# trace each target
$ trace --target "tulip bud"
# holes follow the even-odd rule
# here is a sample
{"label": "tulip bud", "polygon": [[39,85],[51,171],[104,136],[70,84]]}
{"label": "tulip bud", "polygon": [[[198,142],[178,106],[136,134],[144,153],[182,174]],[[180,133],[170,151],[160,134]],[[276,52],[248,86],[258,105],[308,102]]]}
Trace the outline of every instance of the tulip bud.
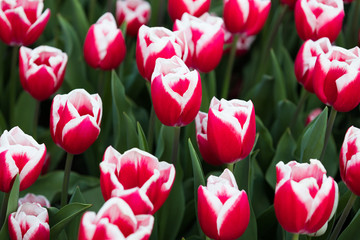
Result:
{"label": "tulip bud", "polygon": [[331,0],[327,1],[317,0],[298,0],[296,2],[294,14],[295,14],[295,23],[298,34],[301,39],[306,40],[310,39],[317,40],[323,37],[329,37],[330,42],[334,42],[339,34],[341,30],[344,16],[344,8],[342,0]]}
{"label": "tulip bud", "polygon": [[119,27],[125,20],[127,26],[126,29],[126,34],[132,36],[137,36],[138,30],[143,24],[147,24],[150,18],[151,8],[150,4],[146,1],[140,0],[117,0],[116,5],[116,16]]}
{"label": "tulip bud", "polygon": [[182,15],[185,13],[187,13],[193,16],[198,17],[199,17],[209,10],[211,4],[211,0],[169,0],[168,3],[168,10],[170,17],[171,18],[173,22],[177,19],[181,19]]}
{"label": "tulip bud", "polygon": [[8,226],[10,238],[12,240],[26,239],[29,240],[49,240],[50,236],[49,217],[46,209],[35,203],[25,203],[20,205],[17,211],[9,215],[8,222]]}
{"label": "tulip bud", "polygon": [[160,121],[165,125],[170,126],[183,126],[187,125],[194,120],[200,108],[202,96],[202,91],[200,74],[196,70],[190,71],[183,61],[176,56],[175,56],[170,59],[165,59],[161,58],[157,59],[151,83],[151,96],[155,112]]}
{"label": "tulip bud", "polygon": [[73,154],[81,154],[95,142],[100,132],[100,125],[102,114],[102,102],[100,96],[96,94],[91,95],[83,89],[76,89],[67,94],[61,95],[56,95],[52,102],[50,120],[50,130],[52,138],[57,145],[61,147],[67,152]]}
{"label": "tulip bud", "polygon": [[88,240],[111,239],[125,239],[148,240],[151,234],[154,222],[154,217],[151,215],[135,215],[129,206],[124,200],[117,198],[111,198],[103,205],[97,214],[94,212],[86,212],[81,219],[79,231],[78,240]]}
{"label": "tulip bud", "polygon": [[50,17],[50,11],[51,10],[47,9],[41,14],[44,7],[43,0],[13,0],[11,1],[0,1],[0,38],[5,44],[10,45],[23,45],[27,46],[35,42],[39,37],[43,31]]}
{"label": "tulip bud", "polygon": [[123,199],[131,208],[134,214],[154,214],[166,200],[169,194],[175,179],[175,166],[166,162],[159,162],[157,158],[148,153],[138,149],[134,148],[127,151],[122,155],[109,145],[104,154],[103,160],[100,164],[100,184],[102,193],[105,201],[113,197],[117,197]]}
{"label": "tulip bud", "polygon": [[110,70],[118,67],[123,60],[125,56],[126,52],[126,48],[124,39],[121,30],[117,28],[115,19],[111,13],[106,13],[100,17],[96,23],[91,26],[86,36],[84,44],[84,53],[85,61],[93,68],[99,68],[103,70]]}
{"label": "tulip bud", "polygon": [[19,54],[19,70],[20,80],[23,87],[31,96],[40,101],[48,99],[49,97],[59,89],[63,81],[68,58],[67,54],[56,48],[48,46],[40,46],[32,50],[32,49],[25,47],[21,47]]}
{"label": "tulip bud", "polygon": [[46,152],[46,148],[44,144],[38,144],[31,136],[26,134],[18,127],[14,127],[9,131],[5,130],[0,138],[0,191],[6,192],[10,192],[14,180],[17,174],[19,174],[20,180],[20,191],[21,191],[31,186],[36,180],[40,174],[45,158]]}
{"label": "tulip bud", "polygon": [[333,178],[326,176],[326,171],[320,161],[314,159],[310,159],[310,163],[299,163],[292,161],[286,164],[279,162],[276,166],[277,180],[275,192],[274,206],[276,217],[283,228],[287,231],[293,233],[319,235],[323,234],[326,230],[327,226],[327,222],[331,219],[336,210],[338,202],[338,187]]}
{"label": "tulip bud", "polygon": [[239,190],[233,175],[228,169],[225,169],[223,173],[219,177],[211,175],[207,180],[207,186],[199,186],[198,191],[198,199],[197,208],[200,225],[204,233],[209,237],[213,239],[222,239],[227,240],[239,238],[245,231],[249,223],[250,217],[250,208],[248,198],[246,192],[243,190]]}

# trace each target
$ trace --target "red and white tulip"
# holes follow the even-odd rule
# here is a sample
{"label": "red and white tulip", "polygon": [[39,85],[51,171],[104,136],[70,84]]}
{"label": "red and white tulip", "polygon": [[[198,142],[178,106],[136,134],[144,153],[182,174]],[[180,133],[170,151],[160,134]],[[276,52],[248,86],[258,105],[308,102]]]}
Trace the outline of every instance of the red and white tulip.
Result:
{"label": "red and white tulip", "polygon": [[170,18],[174,21],[177,19],[181,19],[182,15],[185,13],[187,13],[193,16],[198,17],[199,17],[209,10],[211,4],[211,0],[169,0],[168,3],[168,12],[170,16]]}
{"label": "red and white tulip", "polygon": [[36,203],[43,207],[49,208],[51,206],[49,201],[45,196],[41,195],[37,195],[30,193],[29,193],[24,196],[25,197],[19,198],[18,203],[19,206],[25,203]]}

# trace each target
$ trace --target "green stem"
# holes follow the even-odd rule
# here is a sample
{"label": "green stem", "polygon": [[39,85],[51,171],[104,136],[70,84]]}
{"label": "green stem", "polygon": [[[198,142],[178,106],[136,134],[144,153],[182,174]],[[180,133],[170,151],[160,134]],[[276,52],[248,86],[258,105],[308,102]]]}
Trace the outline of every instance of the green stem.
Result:
{"label": "green stem", "polygon": [[299,234],[295,234],[297,233],[293,234],[292,240],[298,240],[299,238]]}
{"label": "green stem", "polygon": [[17,64],[19,48],[18,46],[14,46],[12,50],[11,66],[10,85],[10,90],[9,88],[10,94],[10,104],[9,102],[10,107],[9,112],[10,120],[10,124],[14,124],[14,112],[16,99],[17,85],[18,80],[16,78],[16,74],[18,70],[16,64]]}
{"label": "green stem", "polygon": [[33,131],[32,135],[35,140],[37,139],[37,130],[39,117],[40,111],[40,104],[41,102],[37,100],[34,101],[36,101],[35,106],[34,118],[33,125]]}
{"label": "green stem", "polygon": [[[355,12],[353,18],[350,22],[351,28],[351,43],[354,43],[356,45],[358,38],[358,28],[357,30],[360,9],[360,0],[356,0],[355,4]],[[347,47],[352,47],[355,45],[350,45]],[[350,41],[347,38],[348,42]]]}
{"label": "green stem", "polygon": [[337,113],[337,111],[332,107],[330,115],[327,123],[327,127],[326,129],[324,145],[321,153],[320,160],[321,161],[322,161],[325,155],[326,150],[331,134],[334,123]]}
{"label": "green stem", "polygon": [[156,116],[153,105],[152,107],[151,105],[150,119],[149,119],[147,139],[148,144],[149,148],[149,152],[152,152],[154,136],[155,121],[156,117]]}
{"label": "green stem", "polygon": [[174,127],[174,136],[173,141],[172,158],[171,156],[172,162],[175,166],[176,164],[176,162],[178,155],[179,144],[180,138],[181,127]]}
{"label": "green stem", "polygon": [[291,129],[295,126],[299,115],[301,111],[302,110],[308,96],[310,95],[308,91],[306,91],[303,87],[300,99],[297,105],[296,111],[295,112],[292,118],[290,125],[290,129]]}
{"label": "green stem", "polygon": [[226,164],[226,166],[232,173],[234,170],[234,163],[230,163]]}
{"label": "green stem", "polygon": [[252,150],[250,154],[249,153],[248,162],[249,166],[248,175],[248,188],[247,192],[249,199],[250,202],[252,198],[252,172],[253,167],[252,165],[253,161],[251,161]]}
{"label": "green stem", "polygon": [[231,78],[232,72],[236,54],[236,46],[239,38],[239,34],[234,34],[233,37],[233,41],[231,47],[230,53],[226,70],[224,80],[221,97],[226,99],[228,95]]}
{"label": "green stem", "polygon": [[329,239],[332,240],[338,239],[337,238],[348,215],[354,204],[356,200],[357,196],[353,193],[351,193],[351,195],[340,217]]}
{"label": "green stem", "polygon": [[66,163],[65,166],[64,175],[62,192],[61,197],[61,207],[65,206],[67,204],[68,192],[68,188],[70,176],[72,163],[74,155],[69,153],[67,153]]}
{"label": "green stem", "polygon": [[6,215],[8,203],[9,198],[10,194],[11,193],[5,193],[3,198],[2,207],[1,205],[0,221],[0,230],[1,228],[5,222]]}
{"label": "green stem", "polygon": [[89,8],[88,13],[89,19],[88,19],[90,24],[92,24],[94,22],[94,18],[96,5],[96,0],[90,0]]}

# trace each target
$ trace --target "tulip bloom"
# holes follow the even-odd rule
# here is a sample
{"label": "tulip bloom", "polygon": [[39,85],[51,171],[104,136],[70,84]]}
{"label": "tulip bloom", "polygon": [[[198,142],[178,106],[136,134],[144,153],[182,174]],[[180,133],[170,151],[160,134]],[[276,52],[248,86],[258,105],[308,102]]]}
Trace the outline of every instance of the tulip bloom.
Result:
{"label": "tulip bloom", "polygon": [[303,85],[306,90],[314,94],[313,81],[313,74],[316,61],[317,57],[321,54],[326,54],[330,51],[332,47],[330,42],[328,38],[322,38],[316,41],[308,40],[304,42],[299,51],[296,57],[294,65],[295,74],[298,82]]}
{"label": "tulip bloom", "polygon": [[56,95],[52,103],[50,121],[50,130],[52,138],[57,145],[61,147],[67,152],[73,154],[82,154],[86,149],[92,145],[97,138],[100,132],[100,125],[102,114],[102,102],[100,96],[96,94],[91,95],[83,89],[76,89],[67,94],[61,95]]}
{"label": "tulip bloom", "polygon": [[16,212],[10,214],[8,220],[8,227],[10,238],[12,240],[26,239],[29,240],[49,240],[50,236],[49,217],[46,209],[35,203],[25,203],[20,206]]}
{"label": "tulip bloom", "polygon": [[94,212],[86,212],[81,219],[79,231],[78,240],[88,240],[111,239],[148,240],[151,234],[154,222],[154,217],[151,215],[135,215],[127,203],[123,200],[119,198],[111,198],[103,205],[97,214]]}
{"label": "tulip bloom", "polygon": [[147,1],[141,0],[117,0],[116,5],[116,14],[117,22],[119,26],[125,21],[127,26],[126,27],[126,34],[133,36],[137,36],[138,30],[143,24],[147,24],[150,18],[151,10],[151,6]]}
{"label": "tulip bloom", "polygon": [[19,198],[18,202],[18,206],[19,206],[25,203],[36,203],[43,207],[47,207],[48,208],[50,207],[50,203],[48,199],[45,196],[41,195],[37,195],[30,193],[29,193],[24,196],[25,197]]}
{"label": "tulip bloom", "polygon": [[67,54],[56,48],[48,46],[41,46],[32,50],[32,49],[25,47],[21,47],[19,53],[19,74],[21,83],[23,87],[31,96],[40,101],[47,99],[59,89],[63,81],[68,58]]}
{"label": "tulip bloom", "polygon": [[199,17],[209,10],[211,2],[211,0],[169,0],[168,3],[168,11],[171,19],[174,21],[177,19],[181,19],[182,15],[185,13],[187,13],[193,16],[198,17]]}
{"label": "tulip bloom", "polygon": [[101,190],[105,201],[113,197],[119,197],[127,202],[135,214],[154,214],[166,200],[169,194],[175,179],[175,166],[166,162],[159,162],[157,158],[148,153],[138,149],[134,148],[127,151],[122,155],[109,145],[104,154],[103,160],[100,164],[100,180]]}
{"label": "tulip bloom", "polygon": [[327,223],[336,211],[338,200],[338,187],[333,178],[326,176],[326,171],[320,161],[314,159],[310,159],[310,163],[299,163],[292,161],[286,164],[280,162],[276,165],[277,181],[275,192],[274,206],[276,217],[283,228],[287,231],[292,233],[321,235],[326,231]]}
{"label": "tulip bloom", "polygon": [[170,126],[184,126],[193,121],[199,111],[202,97],[202,91],[200,74],[196,70],[190,71],[183,61],[176,56],[175,56],[170,59],[165,59],[161,58],[157,59],[151,83],[151,96],[155,112],[160,121],[165,125]]}
{"label": "tulip bloom", "polygon": [[153,73],[155,65],[156,59],[161,58],[170,58],[176,55],[177,56],[184,60],[187,58],[187,53],[188,51],[183,41],[173,32],[163,27],[154,27],[150,28],[144,25],[140,27],[138,34],[136,49],[136,61],[139,72],[146,80],[151,81],[151,77]]}
{"label": "tulip bloom", "polygon": [[261,30],[264,25],[270,11],[271,4],[271,0],[224,0],[224,5],[223,16],[225,25],[228,30],[232,33],[245,33],[249,36],[251,35],[255,35]]}
{"label": "tulip bloom", "polygon": [[36,180],[40,174],[45,158],[46,152],[46,148],[44,144],[38,144],[31,136],[26,134],[18,127],[14,127],[9,131],[5,130],[0,138],[0,191],[7,192],[11,190],[13,182],[17,174],[19,174],[20,180],[20,191],[21,191],[31,186]]}
{"label": "tulip bloom", "polygon": [[220,17],[212,16],[207,13],[198,18],[190,15],[188,13],[184,13],[181,20],[176,20],[174,27],[174,31],[179,31],[183,34],[178,34],[182,40],[188,44],[188,55],[186,61],[187,66],[195,68],[202,72],[209,72],[215,69],[221,59],[223,51],[224,39],[223,21]]}
{"label": "tulip bloom", "polygon": [[204,233],[209,237],[213,239],[231,240],[239,238],[245,231],[249,223],[250,217],[250,208],[247,195],[244,190],[239,190],[233,175],[228,169],[225,169],[223,173],[218,177],[211,175],[207,180],[207,186],[199,186],[198,191],[198,199],[197,208],[200,225]]}
{"label": "tulip bloom", "polygon": [[[236,55],[240,56],[246,54],[249,50],[250,49],[252,44],[255,40],[256,36],[249,36],[245,34],[239,34],[239,36],[238,40],[236,44]],[[235,36],[231,33],[224,27],[224,33],[225,31],[224,40],[224,53],[228,53],[230,51],[232,42],[233,42],[234,37]]]}
{"label": "tulip bloom", "polygon": [[340,171],[341,177],[344,182],[351,191],[355,194],[359,196],[360,194],[360,188],[359,183],[360,177],[359,173],[360,171],[359,167],[360,151],[360,129],[352,126],[347,130],[341,149],[340,156]]}
{"label": "tulip bloom", "polygon": [[360,102],[360,96],[358,93],[358,89],[360,89],[360,49],[356,47],[349,50],[335,46],[326,54],[320,54],[317,58],[313,74],[313,85],[316,95],[323,103],[331,106],[336,110],[342,112],[347,112],[355,108]]}
{"label": "tulip bloom", "polygon": [[326,1],[318,0],[298,0],[296,2],[294,14],[295,14],[295,23],[298,34],[301,39],[306,40],[310,39],[315,40],[319,39],[323,37],[329,37],[330,42],[334,42],[339,34],[341,30],[344,16],[344,8],[342,0],[330,0]]}
{"label": "tulip bloom", "polygon": [[84,53],[85,61],[93,68],[99,68],[103,70],[110,70],[118,67],[123,60],[125,56],[126,52],[126,47],[124,39],[121,30],[117,28],[115,19],[111,13],[106,13],[100,17],[96,23],[91,26],[86,36],[83,49]]}
{"label": "tulip bloom", "polygon": [[35,42],[39,37],[43,31],[50,17],[50,10],[46,9],[44,13],[41,13],[44,7],[43,0],[14,0],[12,1],[0,1],[0,38],[5,44],[10,45],[23,45],[27,46]]}

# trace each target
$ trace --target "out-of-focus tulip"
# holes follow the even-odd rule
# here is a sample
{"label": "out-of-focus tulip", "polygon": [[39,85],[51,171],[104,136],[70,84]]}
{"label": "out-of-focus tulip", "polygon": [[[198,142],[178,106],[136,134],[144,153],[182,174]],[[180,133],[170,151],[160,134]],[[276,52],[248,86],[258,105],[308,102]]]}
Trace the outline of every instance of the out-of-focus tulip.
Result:
{"label": "out-of-focus tulip", "polygon": [[301,39],[306,40],[310,39],[315,40],[319,39],[323,37],[328,37],[330,40],[330,42],[334,42],[339,34],[341,30],[344,16],[344,8],[342,0],[330,0],[326,1],[318,0],[298,0],[296,2],[294,14],[295,14],[295,23],[298,35]]}
{"label": "out-of-focus tulip", "polygon": [[202,72],[209,72],[215,69],[221,59],[223,51],[224,39],[223,21],[220,17],[212,16],[207,13],[198,18],[187,13],[183,13],[181,20],[176,20],[174,24],[174,31],[178,31],[183,34],[179,34],[180,38],[188,44],[188,55],[186,61],[187,66],[195,68]]}
{"label": "out-of-focus tulip", "polygon": [[283,228],[287,231],[293,233],[319,235],[323,234],[326,230],[327,226],[327,222],[331,219],[336,210],[338,202],[338,189],[337,184],[332,177],[326,177],[326,171],[320,161],[314,159],[310,159],[310,163],[299,163],[292,161],[285,165],[282,161],[276,165],[277,181],[275,192],[274,206],[276,217]]}
{"label": "out-of-focus tulip", "polygon": [[127,25],[126,30],[126,34],[133,36],[137,36],[138,30],[143,24],[147,24],[150,18],[151,10],[151,6],[147,1],[141,0],[117,0],[116,5],[116,17],[119,26],[125,21]]}
{"label": "out-of-focus tulip", "polygon": [[351,191],[356,195],[360,196],[360,184],[359,186],[360,177],[359,173],[360,171],[359,167],[360,155],[360,129],[352,126],[347,130],[341,149],[340,156],[340,171],[341,177],[344,182]]}
{"label": "out-of-focus tulip", "polygon": [[137,240],[148,240],[151,234],[154,222],[154,217],[151,215],[135,215],[132,210],[126,202],[119,198],[111,198],[103,205],[97,214],[94,212],[86,212],[81,219],[79,231],[78,240],[120,239]]}
{"label": "out-of-focus tulip", "polygon": [[12,189],[12,184],[17,174],[19,174],[20,180],[20,191],[30,187],[36,180],[40,174],[45,158],[46,152],[46,148],[44,144],[38,144],[31,136],[26,134],[18,127],[14,127],[9,131],[5,130],[0,138],[0,190],[4,192],[8,192]]}
{"label": "out-of-focus tulip", "polygon": [[219,177],[211,175],[207,181],[207,186],[199,186],[198,191],[198,201],[197,208],[200,225],[204,233],[210,238],[215,239],[227,240],[236,239],[244,233],[248,225],[250,218],[250,208],[247,195],[244,190],[239,190],[233,175],[228,169],[225,169],[223,173]]}
{"label": "out-of-focus tulip", "polygon": [[249,36],[251,35],[255,35],[261,30],[264,25],[270,11],[271,4],[271,0],[224,0],[224,7],[223,16],[225,25],[228,30],[232,33],[245,33]]}
{"label": "out-of-focus tulip", "polygon": [[[238,40],[236,44],[236,55],[240,56],[246,54],[251,47],[252,43],[255,41],[256,37],[257,36],[249,36],[246,34],[239,34],[239,36]],[[234,37],[232,33],[231,33],[224,27],[225,34],[224,37],[224,53],[228,53],[230,51],[232,42],[233,42]]]}
{"label": "out-of-focus tulip", "polygon": [[175,166],[166,162],[159,162],[157,158],[150,154],[141,150],[134,148],[127,151],[122,155],[109,145],[104,154],[103,160],[100,164],[100,181],[101,189],[104,199],[107,200],[113,197],[119,197],[127,202],[135,214],[152,214],[156,212],[166,200],[169,194],[175,179]]}
{"label": "out-of-focus tulip", "polygon": [[211,0],[169,0],[168,3],[168,11],[171,19],[174,21],[177,19],[181,19],[182,15],[185,13],[187,13],[193,16],[198,17],[199,17],[209,10],[211,2]]}
{"label": "out-of-focus tulip", "polygon": [[199,111],[202,97],[202,91],[200,74],[196,70],[190,71],[189,69],[181,59],[175,56],[170,59],[165,59],[161,58],[157,59],[151,83],[151,96],[155,112],[160,121],[165,125],[170,126],[184,126],[193,121]]}
{"label": "out-of-focus tulip", "polygon": [[67,94],[56,95],[52,102],[50,120],[50,130],[52,138],[57,145],[61,147],[67,152],[73,154],[78,154],[83,153],[86,149],[92,145],[97,138],[100,132],[100,125],[102,114],[102,102],[100,97],[97,93],[91,95],[83,89],[76,89]]}
{"label": "out-of-focus tulip", "polygon": [[23,46],[20,48],[19,55],[19,74],[21,83],[23,87],[31,96],[40,101],[47,99],[60,88],[64,78],[68,58],[67,54],[56,48],[48,46],[42,46],[32,49]]}
{"label": "out-of-focus tulip", "polygon": [[307,117],[305,123],[305,125],[307,125],[315,119],[322,111],[322,109],[321,108],[317,108],[313,110],[312,110]]}
{"label": "out-of-focus tulip", "polygon": [[43,0],[14,0],[10,1],[0,1],[0,38],[5,44],[12,45],[23,45],[27,46],[35,42],[39,37],[43,31],[50,17],[50,11],[51,10],[47,9],[42,13],[44,7]]}
{"label": "out-of-focus tulip", "polygon": [[100,17],[96,23],[91,26],[86,36],[84,44],[84,57],[86,62],[93,68],[99,68],[103,70],[110,70],[118,67],[123,60],[125,56],[126,52],[126,47],[124,39],[121,30],[117,28],[116,21],[111,13],[106,13]]}
{"label": "out-of-focus tulip", "polygon": [[187,58],[188,51],[186,46],[184,42],[173,32],[163,27],[154,27],[150,28],[146,25],[142,25],[139,30],[137,39],[136,52],[136,61],[139,72],[146,80],[151,81],[151,77],[153,73],[155,65],[156,59],[161,58],[170,58],[176,55],[177,56],[184,60]]}
{"label": "out-of-focus tulip", "polygon": [[25,203],[36,203],[43,207],[47,207],[48,208],[50,207],[50,203],[48,199],[45,196],[41,195],[37,195],[30,193],[29,193],[24,196],[25,197],[19,198],[18,203],[19,206]]}
{"label": "out-of-focus tulip", "polygon": [[210,104],[207,123],[207,140],[210,147],[217,157],[219,162],[226,163],[234,163],[248,156],[252,149],[255,141],[256,129],[255,112],[252,100],[246,101],[235,99],[228,101],[224,99],[219,100],[214,97]]}
{"label": "out-of-focus tulip", "polygon": [[9,215],[8,221],[8,225],[9,233],[11,240],[20,240],[24,239],[29,240],[50,240],[50,235],[49,218],[47,210],[43,207],[36,203],[25,203],[20,205],[17,211]]}
{"label": "out-of-focus tulip", "polygon": [[320,54],[317,58],[313,74],[313,85],[315,93],[320,100],[325,104],[332,106],[336,110],[342,112],[347,112],[355,108],[360,102],[360,96],[358,93],[358,89],[360,89],[360,48],[356,47],[349,50],[335,46],[326,54]]}
{"label": "out-of-focus tulip", "polygon": [[298,82],[303,85],[306,90],[314,94],[313,81],[313,73],[317,57],[321,54],[325,54],[329,52],[332,46],[328,38],[322,38],[316,41],[308,40],[304,42],[299,51],[296,57],[294,65],[295,74]]}

